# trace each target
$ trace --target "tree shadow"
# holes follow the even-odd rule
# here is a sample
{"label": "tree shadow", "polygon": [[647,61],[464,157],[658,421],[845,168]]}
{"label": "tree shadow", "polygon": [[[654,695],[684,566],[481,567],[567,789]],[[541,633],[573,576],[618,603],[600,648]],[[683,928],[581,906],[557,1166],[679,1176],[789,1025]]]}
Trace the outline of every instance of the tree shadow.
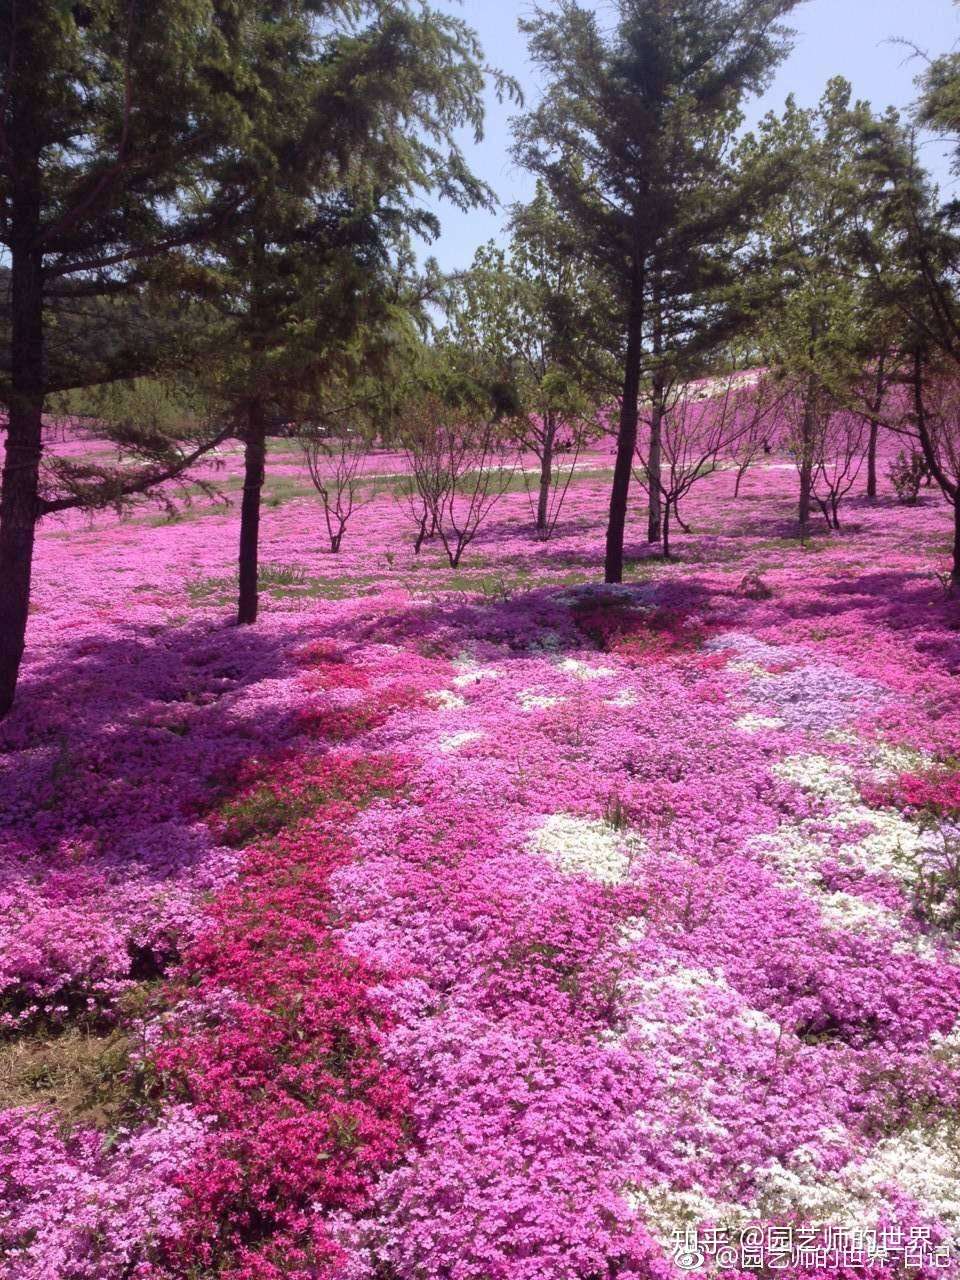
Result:
{"label": "tree shadow", "polygon": [[296,736],[296,704],[283,696],[283,682],[296,671],[290,652],[311,637],[297,629],[238,628],[218,622],[201,622],[177,629],[138,628],[95,644],[83,639],[27,666],[14,711],[0,727],[0,843],[14,836],[21,852],[40,853],[81,843],[107,853],[122,846],[137,861],[134,832],[167,828],[162,839],[149,841],[144,860],[162,877],[176,861],[174,845],[183,853],[196,842],[176,832],[193,828],[212,783],[237,771],[250,756],[275,752]]}

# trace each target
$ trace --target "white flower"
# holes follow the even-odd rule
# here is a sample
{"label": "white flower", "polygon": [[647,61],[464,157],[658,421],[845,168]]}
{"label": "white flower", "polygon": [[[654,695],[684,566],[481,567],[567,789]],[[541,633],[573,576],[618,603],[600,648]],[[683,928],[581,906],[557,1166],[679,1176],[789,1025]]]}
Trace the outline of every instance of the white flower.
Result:
{"label": "white flower", "polygon": [[[883,1217],[896,1216],[895,1198],[904,1193],[915,1201],[924,1217],[940,1222],[953,1236],[960,1232],[960,1147],[956,1130],[945,1124],[929,1129],[916,1126],[877,1143],[869,1156],[852,1159],[833,1175],[821,1171],[816,1153],[805,1147],[797,1147],[785,1165],[774,1160],[756,1172],[760,1188],[756,1206],[763,1217],[773,1218],[798,1214],[827,1224],[872,1227]],[[843,1135],[832,1130],[824,1132],[824,1139],[842,1141]]]}
{"label": "white flower", "polygon": [[886,1207],[885,1190],[889,1187],[899,1188],[916,1201],[923,1212],[943,1224],[954,1237],[960,1236],[960,1136],[955,1125],[942,1124],[931,1128],[916,1126],[879,1142],[868,1159],[841,1170],[841,1177],[855,1194],[871,1200],[881,1209]]}
{"label": "white flower", "polygon": [[779,718],[748,713],[740,717],[735,723],[735,727],[744,732],[752,734],[767,730],[776,730],[784,727],[785,722]]}
{"label": "white flower", "polygon": [[960,1019],[959,1017],[951,1031],[945,1034],[941,1033],[934,1033],[931,1038],[931,1047],[938,1052],[949,1054],[956,1054],[960,1058]]}
{"label": "white flower", "polygon": [[648,926],[646,920],[642,917],[630,917],[617,929],[618,943],[621,948],[630,948],[635,944],[643,940],[647,933]]}
{"label": "white flower", "polygon": [[817,900],[824,922],[828,926],[876,935],[892,931],[899,933],[902,927],[900,919],[890,910],[875,902],[847,893],[838,891],[821,893]]}
{"label": "white flower", "polygon": [[617,672],[614,668],[603,666],[594,666],[579,659],[567,658],[560,663],[560,669],[566,673],[585,681],[614,676]]}
{"label": "white flower", "polygon": [[697,1229],[707,1222],[730,1228],[749,1225],[752,1215],[749,1207],[713,1199],[703,1188],[695,1187],[685,1190],[677,1190],[667,1183],[650,1185],[630,1184],[624,1193],[632,1209],[642,1220],[646,1228],[670,1255],[673,1251],[674,1232],[688,1228]]}
{"label": "white flower", "polygon": [[547,818],[531,837],[531,849],[547,855],[557,869],[572,874],[584,874],[603,883],[619,883],[627,877],[633,857],[646,849],[640,836],[620,832],[605,821],[559,813]]}
{"label": "white flower", "polygon": [[772,673],[757,663],[749,659],[737,659],[727,663],[728,670],[738,673],[746,674],[759,679],[771,679]]}
{"label": "white flower", "polygon": [[619,708],[629,708],[637,705],[638,699],[636,695],[628,689],[623,689],[613,697],[605,699],[606,705]]}
{"label": "white flower", "polygon": [[452,683],[459,688],[467,687],[483,680],[493,680],[501,678],[503,674],[502,670],[494,667],[481,667],[470,664],[464,663],[459,665],[460,674],[453,678]]}
{"label": "white flower", "polygon": [[854,803],[859,802],[859,795],[851,780],[851,770],[848,766],[820,755],[789,755],[774,765],[771,771],[775,777],[798,786],[822,798],[830,798],[839,802]]}
{"label": "white flower", "polygon": [[462,730],[457,732],[441,736],[439,740],[439,749],[444,752],[454,752],[464,745],[483,737],[482,731],[476,730]]}
{"label": "white flower", "polygon": [[921,772],[934,764],[933,758],[924,752],[893,744],[878,744],[870,750],[870,761],[878,781],[886,781],[901,774]]}
{"label": "white flower", "polygon": [[852,730],[845,728],[831,728],[824,731],[823,738],[835,744],[857,746],[861,740],[859,734]]}
{"label": "white flower", "polygon": [[[936,833],[923,830],[894,809],[872,809],[862,802],[849,766],[818,755],[786,757],[772,768],[774,775],[801,787],[822,799],[832,800],[833,808],[825,821],[838,831],[862,827],[873,828],[867,834],[841,844],[837,853],[838,862],[873,874],[889,876],[908,886],[913,884],[924,867],[931,864],[936,865],[938,850]],[[814,857],[827,857],[827,850],[810,845]],[[798,828],[803,831],[807,824],[801,823]]]}
{"label": "white flower", "polygon": [[747,1007],[740,1011],[739,1016],[741,1023],[751,1031],[766,1034],[778,1038],[783,1035],[783,1027],[777,1021],[770,1017],[761,1010]]}
{"label": "white flower", "polygon": [[517,693],[517,699],[523,711],[531,711],[549,708],[559,704],[563,699],[557,696],[538,694],[531,690],[522,690]]}
{"label": "white flower", "polygon": [[427,701],[441,710],[457,710],[464,709],[467,705],[466,701],[459,695],[449,690],[442,689],[429,691],[424,696]]}

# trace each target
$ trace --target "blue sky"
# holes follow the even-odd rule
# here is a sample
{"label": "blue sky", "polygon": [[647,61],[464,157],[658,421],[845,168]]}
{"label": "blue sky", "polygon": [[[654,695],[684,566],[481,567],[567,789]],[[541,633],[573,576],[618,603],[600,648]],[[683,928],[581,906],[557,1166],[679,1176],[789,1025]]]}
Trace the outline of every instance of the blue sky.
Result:
{"label": "blue sky", "polygon": [[[769,93],[747,106],[750,122],[769,109],[780,109],[787,94],[792,91],[803,106],[814,104],[830,76],[841,73],[852,82],[855,95],[869,100],[876,107],[907,107],[915,97],[914,79],[923,64],[893,39],[905,39],[935,55],[951,48],[960,38],[960,7],[947,0],[809,0],[796,11],[790,24],[798,31],[793,52],[779,69]],[[541,87],[527,57],[525,42],[517,29],[517,18],[532,6],[500,0],[439,0],[438,7],[464,18],[479,34],[489,61],[519,79],[528,104],[538,99]],[[504,205],[530,197],[532,179],[509,160],[510,120],[517,106],[499,105],[491,93],[484,141],[478,145],[464,140],[473,169],[493,187]],[[499,236],[505,213],[461,212],[439,201],[434,207],[444,225],[441,237],[428,249],[448,271],[468,265],[478,244]],[[944,187],[953,185],[942,148],[933,143],[925,147],[925,161]]]}

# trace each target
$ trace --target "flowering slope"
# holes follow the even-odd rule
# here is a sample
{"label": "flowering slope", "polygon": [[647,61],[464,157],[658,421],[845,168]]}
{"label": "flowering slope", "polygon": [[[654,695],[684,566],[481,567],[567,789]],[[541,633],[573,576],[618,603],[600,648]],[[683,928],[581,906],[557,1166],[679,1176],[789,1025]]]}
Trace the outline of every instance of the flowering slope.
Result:
{"label": "flowering slope", "polygon": [[[43,546],[33,665],[18,713],[4,729],[0,991],[10,1045],[118,1027],[131,1038],[131,1093],[120,1130],[64,1129],[21,1090],[0,1120],[0,1254],[13,1277],[347,1277],[351,1280],[600,1280],[681,1275],[674,1234],[709,1225],[867,1226],[911,1242],[910,1274],[949,1274],[948,1240],[960,1232],[960,811],[957,799],[959,620],[930,575],[946,528],[938,506],[858,508],[859,529],[804,551],[774,536],[790,501],[786,472],[775,465],[745,481],[742,502],[715,521],[724,472],[710,480],[677,563],[656,568],[637,554],[637,581],[623,588],[591,588],[603,489],[589,478],[575,486],[557,542],[536,544],[521,528],[522,493],[503,500],[503,520],[477,542],[485,563],[463,577],[405,552],[398,509],[378,499],[353,549],[311,564],[311,591],[274,598],[255,633],[228,628],[219,603],[183,584],[227,572],[232,527],[222,514],[176,526],[51,530]],[[267,520],[266,553],[278,564],[304,558],[309,505],[293,500]],[[54,595],[53,575],[90,574],[92,552],[133,576],[122,588]],[[812,1254],[776,1268],[787,1275],[840,1275]],[[64,616],[75,623],[66,661],[51,646]],[[907,1254],[894,1247],[872,1269],[902,1272]]]}

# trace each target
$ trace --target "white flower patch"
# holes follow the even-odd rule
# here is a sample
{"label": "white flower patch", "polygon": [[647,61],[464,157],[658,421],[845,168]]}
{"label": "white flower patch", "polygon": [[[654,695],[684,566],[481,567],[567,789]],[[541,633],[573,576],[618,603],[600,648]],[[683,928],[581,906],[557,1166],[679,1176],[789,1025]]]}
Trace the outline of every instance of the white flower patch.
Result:
{"label": "white flower patch", "polygon": [[931,1046],[935,1051],[949,1055],[960,1055],[960,1017],[951,1030],[946,1034],[935,1032],[931,1037]]}
{"label": "white flower patch", "polygon": [[602,883],[613,884],[620,883],[627,877],[633,859],[647,848],[638,835],[622,833],[604,821],[559,813],[551,816],[532,834],[530,844],[534,851],[545,854],[557,869],[565,873],[586,875]]}
{"label": "white flower patch", "polygon": [[424,695],[426,700],[432,705],[442,710],[460,710],[466,708],[467,703],[460,695],[449,690],[441,689],[429,691]]}
{"label": "white flower patch", "polygon": [[801,1147],[789,1157],[787,1165],[775,1160],[756,1171],[757,1191],[755,1212],[757,1217],[770,1220],[797,1215],[810,1221],[837,1226],[871,1225],[873,1220],[867,1216],[866,1205],[860,1200],[853,1198],[838,1180],[825,1174],[808,1149]]}
{"label": "white flower patch", "polygon": [[891,744],[880,744],[869,750],[869,759],[877,781],[887,781],[901,774],[922,772],[934,765],[933,757],[921,751]]}
{"label": "white flower patch", "polygon": [[914,883],[922,869],[928,865],[937,865],[938,844],[936,834],[931,831],[924,831],[893,810],[872,810],[863,805],[850,805],[830,817],[830,824],[840,829],[870,823],[875,829],[854,843],[843,843],[838,852],[838,861],[862,865],[871,873],[889,876],[908,886]]}
{"label": "white flower patch", "polygon": [[894,942],[892,952],[899,955],[912,955],[923,961],[930,963],[945,963],[956,964],[960,963],[960,955],[956,948],[948,950],[938,945],[930,935],[916,934]]}
{"label": "white flower patch", "polygon": [[584,681],[593,680],[616,675],[616,669],[600,665],[596,666],[575,658],[566,658],[559,665],[562,671]]}
{"label": "white flower patch", "polygon": [[746,851],[772,865],[788,886],[808,892],[819,887],[819,869],[828,852],[822,842],[812,836],[804,822],[783,823],[776,832],[750,836],[746,842]]}
{"label": "white flower patch", "polygon": [[[838,862],[874,874],[888,876],[903,884],[911,885],[925,866],[936,865],[938,850],[935,832],[922,830],[894,809],[872,809],[861,801],[857,788],[853,784],[851,767],[821,756],[788,756],[771,769],[775,776],[799,786],[820,798],[832,800],[834,807],[826,819],[828,825],[839,831],[862,827],[873,828],[857,840],[842,843],[836,854]],[[827,856],[824,848],[819,856]]]}
{"label": "white flower patch", "polygon": [[732,656],[727,665],[730,669],[737,670],[752,669],[753,673],[769,674],[763,664],[779,663],[794,657],[794,650],[785,646],[773,646],[745,632],[729,631],[712,637],[705,642],[704,649],[713,652],[730,652]]}
{"label": "white flower patch", "polygon": [[[668,960],[660,958],[653,969],[634,973],[625,979],[624,994],[643,1006],[643,1017],[635,1009],[629,1018],[628,1031],[638,1032],[653,1043],[663,1041],[665,1028],[672,1037],[691,1024],[712,1017],[734,1018],[747,1030],[766,1036],[783,1034],[781,1025],[762,1011],[742,1003],[739,993],[729,984],[723,969],[684,965],[675,959]],[[641,917],[631,917],[618,929],[618,942],[621,948],[629,948],[643,941],[647,932],[647,922]],[[683,1010],[679,1014],[675,1003],[678,996],[684,1002]]]}
{"label": "white flower patch", "polygon": [[454,733],[443,735],[439,740],[439,749],[446,753],[454,752],[463,746],[484,736],[480,730],[463,730]]}
{"label": "white flower patch", "polygon": [[782,718],[747,713],[735,721],[735,727],[748,734],[753,734],[768,730],[776,730],[781,729],[786,725]]}
{"label": "white flower patch", "polygon": [[[729,986],[722,971],[683,965],[676,961],[659,962],[656,971],[633,975],[625,981],[625,995],[637,1004],[629,1013],[626,1035],[638,1037],[652,1047],[664,1041],[665,1030],[672,1039],[690,1024],[706,1018],[718,992],[722,992],[729,1002],[737,1000],[736,994]],[[682,1003],[682,1011],[677,1008],[678,998]]]}
{"label": "white flower patch", "polygon": [[617,930],[618,945],[622,948],[627,949],[642,941],[646,936],[648,928],[646,920],[642,917],[629,917]]}
{"label": "white flower patch", "polygon": [[879,1142],[866,1160],[843,1168],[840,1176],[854,1195],[870,1203],[873,1217],[888,1207],[885,1193],[892,1187],[898,1188],[915,1200],[923,1213],[944,1225],[955,1238],[960,1234],[960,1136],[954,1126],[942,1124],[931,1128],[917,1126]]}
{"label": "white flower patch", "polygon": [[696,1230],[708,1222],[732,1230],[749,1225],[753,1216],[749,1207],[715,1200],[703,1188],[697,1187],[678,1191],[668,1184],[646,1185],[632,1184],[625,1188],[624,1193],[631,1208],[641,1219],[645,1227],[664,1249],[668,1256],[672,1256],[674,1248],[674,1232],[688,1228]]}
{"label": "white flower patch", "polygon": [[792,1153],[786,1165],[774,1161],[757,1172],[760,1186],[756,1207],[759,1215],[772,1219],[796,1214],[831,1225],[872,1227],[883,1217],[896,1216],[895,1195],[904,1193],[915,1201],[924,1217],[940,1222],[953,1236],[960,1232],[960,1147],[956,1130],[947,1125],[926,1129],[919,1125],[877,1143],[868,1157],[849,1161],[835,1174],[824,1174],[814,1153],[802,1146]]}
{"label": "white flower patch", "polygon": [[899,934],[902,927],[900,919],[890,910],[875,902],[847,893],[838,891],[819,894],[817,901],[824,923],[829,927],[844,929],[872,935],[882,935],[890,931]]}
{"label": "white flower patch", "polygon": [[739,1020],[747,1028],[755,1033],[773,1037],[779,1039],[783,1034],[783,1028],[781,1024],[759,1009],[744,1007],[739,1014]]}
{"label": "white flower patch", "polygon": [[461,673],[453,678],[452,683],[459,688],[465,688],[484,680],[494,680],[503,677],[503,671],[495,667],[482,667],[469,664],[460,664],[459,669]]}
{"label": "white flower patch", "polygon": [[525,711],[532,711],[551,708],[564,700],[558,696],[539,694],[531,690],[520,690],[516,696],[521,709]]}
{"label": "white flower patch", "polygon": [[628,708],[636,706],[639,700],[635,694],[628,689],[623,689],[613,697],[604,700],[606,705],[617,708]]}
{"label": "white flower patch", "polygon": [[[960,950],[947,951],[932,938],[923,934],[907,932],[900,917],[889,908],[853,894],[825,891],[820,879],[820,866],[829,856],[844,864],[873,872],[882,871],[907,885],[918,872],[918,861],[879,858],[880,837],[875,834],[858,843],[846,843],[835,852],[810,833],[810,823],[783,824],[776,833],[755,836],[747,841],[746,850],[773,866],[783,883],[810,896],[820,910],[824,927],[887,938],[894,954],[910,954],[929,962],[960,962]],[[869,845],[869,861],[862,857],[865,844]],[[902,841],[894,846],[897,853],[902,853]],[[867,811],[871,820],[877,816],[874,811]],[[919,834],[911,828],[911,838]]]}
{"label": "white flower patch", "polygon": [[851,782],[852,772],[848,766],[821,755],[789,755],[774,765],[771,771],[775,777],[799,787],[821,798],[828,798],[845,803],[856,803],[859,799],[859,794]]}

